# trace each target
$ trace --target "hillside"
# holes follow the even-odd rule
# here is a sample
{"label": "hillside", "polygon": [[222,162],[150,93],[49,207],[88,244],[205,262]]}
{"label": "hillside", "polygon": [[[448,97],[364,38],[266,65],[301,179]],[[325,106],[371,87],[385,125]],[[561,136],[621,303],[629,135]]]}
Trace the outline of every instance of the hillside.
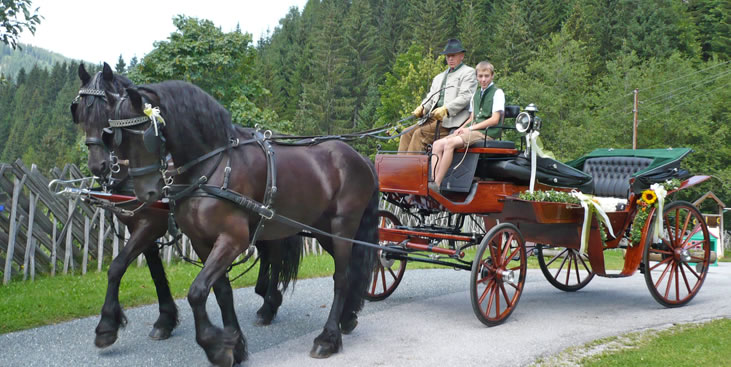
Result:
{"label": "hillside", "polygon": [[0,43],[0,74],[4,75],[6,79],[15,80],[17,75],[22,67],[28,72],[36,65],[40,68],[50,71],[55,63],[69,62],[72,60],[57,53],[41,48],[29,45],[21,44],[22,50],[19,48],[15,50],[8,46]]}

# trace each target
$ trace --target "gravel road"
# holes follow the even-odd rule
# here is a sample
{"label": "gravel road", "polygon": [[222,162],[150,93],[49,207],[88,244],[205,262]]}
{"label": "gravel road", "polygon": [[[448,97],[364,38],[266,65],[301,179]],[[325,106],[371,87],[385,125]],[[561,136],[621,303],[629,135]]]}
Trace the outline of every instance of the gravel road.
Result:
{"label": "gravel road", "polygon": [[[391,297],[381,302],[367,303],[360,317],[360,324],[353,333],[343,337],[344,351],[326,360],[316,360],[307,356],[314,337],[318,335],[326,319],[332,296],[332,279],[326,278],[299,280],[293,293],[288,292],[275,322],[266,328],[253,326],[254,314],[261,302],[250,287],[235,290],[236,309],[248,341],[250,356],[244,366],[428,366],[463,365],[517,366],[529,364],[537,359],[596,339],[652,327],[731,316],[731,263],[722,263],[717,267],[712,267],[703,287],[694,300],[684,307],[669,309],[657,304],[648,291],[641,273],[629,278],[612,279],[596,277],[583,291],[566,293],[553,288],[543,277],[539,270],[529,270],[524,291],[516,310],[504,324],[493,328],[484,327],[474,316],[469,297],[469,272],[446,269],[408,271],[403,282]],[[181,322],[168,341],[152,341],[146,337],[157,315],[156,305],[125,310],[129,321],[127,328],[120,331],[119,341],[101,351],[93,346],[94,330],[99,316],[8,334],[0,335],[0,366],[209,366],[204,354],[195,342],[192,314],[186,300],[178,300]],[[207,305],[213,319],[220,324],[220,316],[212,294]]]}

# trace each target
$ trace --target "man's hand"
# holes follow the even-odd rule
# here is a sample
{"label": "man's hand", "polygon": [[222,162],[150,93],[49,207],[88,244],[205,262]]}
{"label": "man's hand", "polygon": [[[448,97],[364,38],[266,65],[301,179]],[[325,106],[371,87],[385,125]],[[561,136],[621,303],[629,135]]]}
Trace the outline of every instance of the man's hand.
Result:
{"label": "man's hand", "polygon": [[437,120],[442,120],[446,117],[448,116],[448,111],[446,107],[442,106],[442,107],[437,108],[432,112],[432,116]]}
{"label": "man's hand", "polygon": [[416,118],[420,118],[423,116],[424,108],[422,105],[419,105],[412,113]]}

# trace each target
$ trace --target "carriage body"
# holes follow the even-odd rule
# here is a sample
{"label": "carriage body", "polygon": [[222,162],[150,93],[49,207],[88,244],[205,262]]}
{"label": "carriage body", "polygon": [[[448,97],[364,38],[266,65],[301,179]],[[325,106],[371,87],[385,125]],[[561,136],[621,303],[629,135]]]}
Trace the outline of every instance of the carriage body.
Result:
{"label": "carriage body", "polygon": [[[399,251],[382,251],[369,294],[372,301],[386,298],[397,288],[409,261],[427,262],[471,271],[471,292],[473,308],[478,319],[488,326],[500,324],[511,314],[521,294],[526,271],[527,256],[535,253],[542,271],[551,284],[564,291],[576,291],[587,285],[593,276],[626,277],[641,271],[654,298],[663,305],[670,307],[683,305],[693,298],[702,284],[709,265],[710,249],[708,230],[699,211],[686,202],[666,204],[664,213],[656,213],[656,207],[645,208],[648,219],[641,224],[641,237],[635,244],[628,240],[635,216],[643,209],[637,202],[645,189],[673,178],[686,180],[668,194],[707,180],[708,176],[690,176],[679,166],[691,149],[666,149],[631,150],[599,149],[571,162],[562,163],[549,158],[538,157],[535,190],[578,191],[592,195],[612,197],[616,206],[605,211],[613,232],[603,240],[600,231],[602,227],[594,216],[584,230],[585,208],[578,204],[522,200],[517,196],[530,188],[530,159],[511,142],[489,141],[484,144],[454,153],[456,164],[466,165],[467,169],[451,169],[440,192],[429,190],[430,154],[378,154],[375,161],[381,194],[391,211],[401,212],[401,217],[387,211],[381,213],[380,245]],[[624,249],[624,263],[620,272],[607,271],[605,264],[606,249]],[[660,238],[652,238],[657,215],[663,218]],[[701,241],[689,241],[692,233],[703,233]],[[474,219],[471,229],[465,229],[465,217]],[[434,217],[446,218],[441,225],[430,219]],[[582,233],[586,229],[588,239],[582,247]],[[411,218],[408,223],[401,224],[403,218]]]}

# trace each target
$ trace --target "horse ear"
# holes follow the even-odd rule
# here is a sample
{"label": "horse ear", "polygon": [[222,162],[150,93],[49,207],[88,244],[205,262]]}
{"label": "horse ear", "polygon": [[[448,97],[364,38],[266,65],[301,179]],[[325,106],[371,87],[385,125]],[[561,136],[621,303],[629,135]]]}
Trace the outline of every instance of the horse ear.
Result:
{"label": "horse ear", "polygon": [[114,77],[113,72],[110,66],[105,62],[104,61],[102,75],[104,80],[108,82],[112,82]]}
{"label": "horse ear", "polygon": [[91,77],[87,71],[86,71],[83,63],[80,63],[79,67],[78,72],[79,77],[82,82],[82,85],[85,85],[90,81]]}
{"label": "horse ear", "polygon": [[126,91],[132,105],[136,110],[141,111],[143,110],[143,106],[142,97],[138,91],[134,88],[127,88]]}

